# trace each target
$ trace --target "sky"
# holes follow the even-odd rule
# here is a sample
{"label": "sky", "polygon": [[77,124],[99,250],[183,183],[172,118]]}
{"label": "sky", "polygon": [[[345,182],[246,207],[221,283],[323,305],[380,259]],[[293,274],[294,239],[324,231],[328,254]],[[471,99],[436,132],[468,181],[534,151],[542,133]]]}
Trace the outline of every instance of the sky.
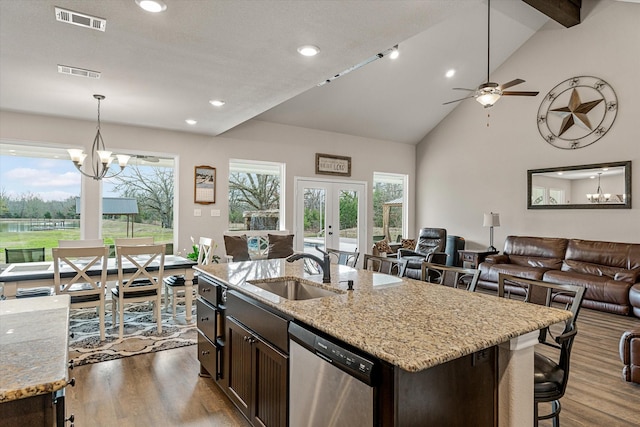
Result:
{"label": "sky", "polygon": [[[62,160],[58,159],[36,158],[0,155],[0,188],[8,197],[18,197],[23,194],[30,193],[38,195],[43,201],[64,200],[70,197],[80,197],[80,188],[81,176],[71,161],[67,159]],[[113,190],[113,185],[107,180],[103,180],[103,196],[108,197],[114,197],[119,196]]]}

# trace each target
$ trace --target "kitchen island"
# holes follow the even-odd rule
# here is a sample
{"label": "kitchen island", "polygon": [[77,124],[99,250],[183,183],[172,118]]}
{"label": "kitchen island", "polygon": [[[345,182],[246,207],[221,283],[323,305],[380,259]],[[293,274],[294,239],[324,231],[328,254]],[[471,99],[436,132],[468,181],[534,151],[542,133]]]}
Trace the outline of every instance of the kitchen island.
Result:
{"label": "kitchen island", "polygon": [[0,301],[0,410],[1,416],[0,424],[9,426],[18,425],[56,425],[56,419],[59,426],[64,417],[63,391],[68,383],[68,363],[69,317],[70,297],[67,295]]}
{"label": "kitchen island", "polygon": [[[473,356],[486,349],[497,348],[496,389],[497,422],[502,426],[516,426],[533,425],[533,347],[537,341],[537,330],[571,317],[569,312],[446,287],[332,264],[331,283],[322,285],[322,273],[307,270],[303,261],[289,263],[284,260],[266,260],[195,267],[200,271],[231,290],[248,296],[296,321],[316,329],[372,356],[397,369],[388,382],[410,374],[418,376],[454,361]],[[335,291],[331,296],[304,300],[292,300],[280,297],[249,283],[280,278],[298,278]],[[402,399],[401,391],[397,391],[390,399]],[[353,281],[354,291],[348,291],[348,281]],[[486,389],[477,393],[487,393]]]}

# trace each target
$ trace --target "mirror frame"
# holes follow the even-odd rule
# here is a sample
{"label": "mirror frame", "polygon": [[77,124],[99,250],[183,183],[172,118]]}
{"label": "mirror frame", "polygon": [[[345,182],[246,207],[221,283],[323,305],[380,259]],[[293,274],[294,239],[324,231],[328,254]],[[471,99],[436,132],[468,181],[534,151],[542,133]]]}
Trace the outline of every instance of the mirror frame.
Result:
{"label": "mirror frame", "polygon": [[[614,162],[593,164],[561,167],[527,170],[527,209],[632,209],[631,172],[631,161],[622,161],[620,162]],[[624,181],[625,183],[625,192],[627,196],[625,203],[615,204],[600,204],[596,203],[584,204],[544,205],[532,205],[531,201],[532,193],[532,179],[534,174],[564,171],[573,171],[587,169],[597,169],[607,167],[624,167],[625,175]]]}

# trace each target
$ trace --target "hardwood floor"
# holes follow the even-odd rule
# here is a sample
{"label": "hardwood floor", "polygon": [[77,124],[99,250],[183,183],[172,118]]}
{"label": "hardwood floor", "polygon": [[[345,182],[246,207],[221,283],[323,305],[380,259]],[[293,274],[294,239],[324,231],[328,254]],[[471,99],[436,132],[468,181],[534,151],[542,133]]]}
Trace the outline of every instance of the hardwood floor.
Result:
{"label": "hardwood floor", "polygon": [[[562,409],[560,419],[562,427],[602,426],[612,427],[617,426],[640,426],[640,385],[626,382],[622,378],[621,373],[623,364],[620,360],[618,346],[620,337],[625,330],[632,328],[640,328],[640,319],[636,318],[609,314],[582,308],[577,321],[578,331],[571,354],[571,370],[567,389],[565,395],[561,400]],[[551,420],[540,422],[540,426],[552,426]],[[541,412],[547,409],[541,406]]]}
{"label": "hardwood floor", "polygon": [[[77,367],[70,374],[78,380],[76,386],[67,388],[68,413],[75,413],[77,426],[138,426],[142,425],[165,426],[223,426],[244,427],[249,425],[211,379],[198,377],[199,368],[195,345],[155,353]],[[618,343],[623,330],[640,326],[640,319],[608,314],[582,308],[578,322],[579,331],[572,352],[572,369],[566,395],[562,400],[561,427],[604,426],[640,426],[640,386],[623,381],[621,377],[622,364],[618,354]],[[551,421],[543,421],[539,426],[552,426]]]}
{"label": "hardwood floor", "polygon": [[70,373],[76,380],[76,387],[67,387],[67,415],[74,413],[75,425],[81,427],[92,427],[187,426],[245,427],[250,425],[210,378],[198,377],[199,365],[196,345],[75,367]]}

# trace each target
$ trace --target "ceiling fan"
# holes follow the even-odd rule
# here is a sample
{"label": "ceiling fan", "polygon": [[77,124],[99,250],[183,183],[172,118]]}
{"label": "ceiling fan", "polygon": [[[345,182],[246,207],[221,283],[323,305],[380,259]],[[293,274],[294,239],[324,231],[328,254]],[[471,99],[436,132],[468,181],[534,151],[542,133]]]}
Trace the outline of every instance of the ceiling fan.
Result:
{"label": "ceiling fan", "polygon": [[521,79],[515,79],[501,85],[490,81],[489,75],[490,49],[490,4],[491,0],[487,0],[488,8],[487,18],[488,23],[487,40],[487,80],[476,89],[458,88],[453,88],[453,90],[461,90],[473,92],[467,96],[456,100],[445,102],[443,105],[461,101],[469,98],[473,98],[486,108],[490,108],[503,96],[534,96],[538,95],[539,91],[507,91],[503,90],[511,87],[526,82]]}

